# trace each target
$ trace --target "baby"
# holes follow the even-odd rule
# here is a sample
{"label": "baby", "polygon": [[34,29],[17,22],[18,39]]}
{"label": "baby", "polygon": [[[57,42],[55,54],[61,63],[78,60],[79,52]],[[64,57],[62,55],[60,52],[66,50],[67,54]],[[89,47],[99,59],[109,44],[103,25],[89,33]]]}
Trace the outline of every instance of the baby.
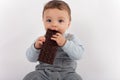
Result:
{"label": "baby", "polygon": [[50,39],[56,42],[58,46],[58,47],[55,58],[53,64],[44,63],[44,62],[38,60],[41,51],[42,46],[46,40],[45,36],[41,36],[32,44],[30,48],[29,47],[26,53],[27,57],[27,59],[31,62],[36,62],[38,61],[40,63],[36,66],[36,70],[32,72],[31,72],[25,76],[23,80],[82,80],[82,78],[75,72],[76,68],[77,65],[76,60],[79,60],[82,55],[84,50],[82,45],[80,41],[75,35],[68,33],[66,33],[66,31],[69,27],[71,22],[71,12],[70,8],[67,3],[61,0],[50,0],[44,7],[43,12],[43,16],[42,16],[45,29],[47,31],[48,29],[58,31],[56,34],[52,35],[52,37]]}

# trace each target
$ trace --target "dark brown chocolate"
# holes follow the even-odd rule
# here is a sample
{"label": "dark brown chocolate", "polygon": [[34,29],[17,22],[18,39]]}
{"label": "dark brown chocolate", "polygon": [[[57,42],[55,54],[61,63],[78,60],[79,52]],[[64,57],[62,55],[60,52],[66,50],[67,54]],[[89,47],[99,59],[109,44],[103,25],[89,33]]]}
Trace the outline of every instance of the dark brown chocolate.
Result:
{"label": "dark brown chocolate", "polygon": [[59,32],[57,31],[48,29],[45,36],[46,40],[44,43],[41,48],[40,54],[38,60],[45,63],[52,64],[54,63],[54,61],[58,47],[58,46],[56,42],[56,41],[51,40],[52,35],[56,34],[57,33]]}

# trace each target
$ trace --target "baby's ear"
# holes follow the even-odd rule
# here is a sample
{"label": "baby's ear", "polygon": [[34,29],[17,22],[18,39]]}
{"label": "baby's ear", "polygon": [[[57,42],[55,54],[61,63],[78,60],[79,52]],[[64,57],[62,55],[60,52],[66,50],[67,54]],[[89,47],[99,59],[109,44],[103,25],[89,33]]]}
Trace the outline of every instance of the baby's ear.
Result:
{"label": "baby's ear", "polygon": [[69,21],[68,26],[69,27],[71,23],[71,21]]}

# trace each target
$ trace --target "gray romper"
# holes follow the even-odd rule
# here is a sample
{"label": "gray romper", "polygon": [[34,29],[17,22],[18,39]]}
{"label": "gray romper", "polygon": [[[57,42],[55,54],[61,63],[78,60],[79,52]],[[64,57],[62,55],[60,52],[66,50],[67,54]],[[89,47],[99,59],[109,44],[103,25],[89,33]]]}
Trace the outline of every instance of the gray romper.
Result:
{"label": "gray romper", "polygon": [[[83,54],[83,50],[84,50],[82,45],[79,39],[73,35],[71,34],[65,34],[65,37],[67,40],[64,46],[63,47],[59,47],[57,53],[56,58],[55,56],[54,64],[52,65],[44,63],[39,61],[39,63],[36,67],[35,71],[31,72],[25,76],[23,80],[82,80],[82,79],[75,71],[77,64],[75,60],[79,60],[82,54]],[[33,45],[29,48],[28,49],[26,53],[27,57],[28,60],[32,62],[37,62],[38,57],[40,53],[40,50],[38,50],[34,48],[34,44],[31,44]]]}

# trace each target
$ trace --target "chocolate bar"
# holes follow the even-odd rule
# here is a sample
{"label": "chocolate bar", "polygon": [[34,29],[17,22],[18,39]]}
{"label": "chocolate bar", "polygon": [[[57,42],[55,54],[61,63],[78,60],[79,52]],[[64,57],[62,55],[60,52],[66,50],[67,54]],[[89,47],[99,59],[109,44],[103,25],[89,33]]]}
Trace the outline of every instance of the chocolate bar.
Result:
{"label": "chocolate bar", "polygon": [[46,40],[43,44],[41,48],[40,54],[38,60],[39,61],[50,64],[53,64],[54,62],[54,61],[58,47],[57,43],[56,42],[56,41],[51,40],[52,35],[56,34],[57,33],[59,32],[55,30],[52,30],[48,29],[45,36]]}

